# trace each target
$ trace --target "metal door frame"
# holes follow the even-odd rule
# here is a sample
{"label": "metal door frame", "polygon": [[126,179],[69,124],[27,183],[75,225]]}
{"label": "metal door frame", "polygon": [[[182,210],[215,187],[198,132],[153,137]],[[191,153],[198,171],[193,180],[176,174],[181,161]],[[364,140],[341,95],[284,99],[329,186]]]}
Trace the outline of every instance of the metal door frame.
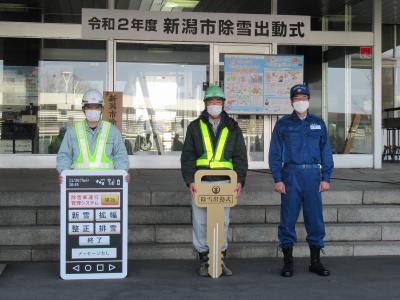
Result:
{"label": "metal door frame", "polygon": [[[180,155],[171,155],[167,154],[161,155],[147,155],[144,154],[140,155],[129,155],[130,167],[136,169],[178,169],[181,167],[180,162]],[[114,90],[116,83],[116,67],[117,63],[116,51],[117,43],[134,44],[138,44],[175,45],[179,44],[184,45],[202,45],[209,46],[209,51],[211,56],[211,44],[209,43],[178,42],[152,41],[123,40],[122,40],[114,40],[110,56],[112,56],[112,61],[109,65],[109,70],[112,74],[110,84],[110,88]],[[211,64],[210,69],[211,71]]]}
{"label": "metal door frame", "polygon": [[[247,44],[243,45],[233,44],[221,44],[213,43],[211,47],[210,55],[213,55],[210,59],[211,72],[210,73],[210,82],[218,85],[220,80],[219,75],[219,70],[220,64],[219,60],[220,54],[236,54],[259,55],[265,55],[272,54],[273,44]],[[265,169],[269,168],[268,163],[269,144],[270,144],[272,128],[273,128],[274,124],[273,124],[276,117],[272,115],[264,115],[264,124],[263,128],[264,132],[264,152],[263,161],[249,161],[249,169]],[[248,150],[248,159],[249,157],[249,148]]]}

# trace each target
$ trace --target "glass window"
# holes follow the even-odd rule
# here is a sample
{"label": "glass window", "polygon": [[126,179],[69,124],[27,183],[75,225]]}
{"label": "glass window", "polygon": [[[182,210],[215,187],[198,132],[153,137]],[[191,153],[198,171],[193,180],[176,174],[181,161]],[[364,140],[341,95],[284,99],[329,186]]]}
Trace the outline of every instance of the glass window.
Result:
{"label": "glass window", "polygon": [[[394,67],[394,75],[395,73],[394,80],[394,85],[395,85],[393,101],[393,107],[400,107],[400,68],[399,64],[400,54],[400,25],[392,25],[395,26],[396,31],[395,42],[396,48],[395,50],[396,64]],[[394,117],[399,118],[400,116],[400,111],[396,111],[393,113]]]}
{"label": "glass window", "polygon": [[1,125],[0,146],[0,153],[36,152],[37,146],[37,137],[38,85],[38,65],[40,41],[31,39],[0,39],[0,92],[0,121]]}
{"label": "glass window", "polygon": [[233,117],[238,123],[242,131],[244,137],[249,159],[251,161],[264,161],[264,115],[234,115]]}
{"label": "glass window", "polygon": [[393,108],[394,106],[394,69],[389,67],[385,68],[382,68],[382,109]]}
{"label": "glass window", "polygon": [[311,113],[321,117],[322,113],[322,46],[278,46],[278,54],[283,55],[304,55],[304,83],[306,83],[310,89],[311,97],[310,105],[310,109]]}
{"label": "glass window", "polygon": [[209,57],[209,47],[192,45],[161,45],[122,43],[117,43],[117,58],[115,90],[123,92],[123,134],[126,138],[126,144],[129,154],[154,155],[179,155],[182,148],[188,124],[199,116],[204,107],[203,98],[203,83],[208,81]]}
{"label": "glass window", "polygon": [[357,47],[329,47],[325,53],[325,57],[327,64],[327,93],[328,115],[328,129],[334,154],[368,154],[372,153],[372,106],[373,100],[372,89],[373,85],[372,66],[372,59],[365,59],[360,56],[360,49]]}
{"label": "glass window", "polygon": [[190,12],[190,11],[201,12],[228,13],[270,14],[271,10],[271,0],[243,0],[235,1],[234,6],[231,1],[221,1],[217,2],[214,0],[192,0],[178,1],[174,0],[154,1],[137,1],[115,0],[115,8],[118,9],[147,10],[157,11]]}
{"label": "glass window", "polygon": [[305,0],[301,1],[293,0],[278,0],[278,14],[289,15],[302,15],[311,16],[311,30],[346,31],[346,21],[350,31],[372,31],[372,0],[350,1],[321,1]]}
{"label": "glass window", "polygon": [[[400,58],[400,25],[382,25],[385,26],[391,26],[396,29],[395,43],[396,47],[395,56],[396,58]],[[383,29],[382,31],[382,40],[383,42],[384,35],[385,33]]]}
{"label": "glass window", "polygon": [[382,27],[382,58],[388,58],[390,59],[394,57],[394,53],[393,50],[395,44],[394,37],[395,39],[394,32],[394,27],[393,25],[389,25],[383,24]]}
{"label": "glass window", "polygon": [[81,110],[81,97],[86,90],[94,88],[103,91],[106,84],[106,42],[100,41],[50,40],[0,38],[0,118],[1,128],[0,153],[19,153],[23,152],[44,154],[57,152],[66,129],[74,120],[83,119],[83,114]]}
{"label": "glass window", "polygon": [[359,31],[372,32],[373,30],[372,26],[373,14],[373,0],[362,0],[360,1],[356,1],[350,2],[349,7],[350,31]]}
{"label": "glass window", "polygon": [[[396,67],[395,72],[396,72],[395,81],[395,92],[394,103],[394,107],[400,107],[400,67]],[[400,117],[400,111],[396,111],[395,113],[395,117]]]}
{"label": "glass window", "polygon": [[71,0],[67,1],[59,0],[7,0],[7,1],[0,3],[0,21],[7,21],[31,22],[54,23],[74,23],[78,24],[81,23],[81,8],[107,8],[107,0]]}
{"label": "glass window", "polygon": [[[319,3],[315,3],[315,1],[304,1],[286,0],[278,1],[278,14],[285,15],[300,15],[311,16],[311,30],[322,30],[322,19],[321,10],[319,6]],[[306,3],[311,2],[313,3]]]}
{"label": "glass window", "polygon": [[[400,26],[389,24],[383,24],[382,27],[382,98],[382,108],[385,109],[397,107],[400,107],[400,97],[399,72],[398,62],[400,55]],[[400,113],[398,110],[393,112],[383,112],[383,118],[399,117]]]}

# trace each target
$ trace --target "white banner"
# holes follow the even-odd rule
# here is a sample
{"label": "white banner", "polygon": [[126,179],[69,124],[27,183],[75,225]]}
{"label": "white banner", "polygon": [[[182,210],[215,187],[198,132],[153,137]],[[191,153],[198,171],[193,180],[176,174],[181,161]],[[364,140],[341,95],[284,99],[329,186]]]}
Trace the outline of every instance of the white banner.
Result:
{"label": "white banner", "polygon": [[297,44],[310,34],[310,16],[304,16],[245,14],[206,13],[192,12],[165,12],[101,9],[82,9],[82,37],[89,39],[120,39],[166,41],[213,42],[254,43],[292,43]]}

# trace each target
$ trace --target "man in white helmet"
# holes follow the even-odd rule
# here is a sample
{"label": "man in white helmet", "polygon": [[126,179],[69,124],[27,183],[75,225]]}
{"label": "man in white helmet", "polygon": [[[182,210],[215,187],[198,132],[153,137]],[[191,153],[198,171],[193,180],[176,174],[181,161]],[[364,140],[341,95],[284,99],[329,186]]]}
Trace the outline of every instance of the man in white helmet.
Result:
{"label": "man in white helmet", "polygon": [[[82,109],[86,117],[85,121],[76,122],[67,130],[59,150],[57,157],[57,169],[60,174],[64,170],[72,169],[95,170],[100,170],[115,169],[128,171],[129,167],[129,161],[127,152],[120,131],[110,123],[102,120],[103,104],[103,96],[98,90],[89,90],[82,96]],[[129,174],[125,180],[129,181]],[[61,175],[58,181],[62,181]]]}

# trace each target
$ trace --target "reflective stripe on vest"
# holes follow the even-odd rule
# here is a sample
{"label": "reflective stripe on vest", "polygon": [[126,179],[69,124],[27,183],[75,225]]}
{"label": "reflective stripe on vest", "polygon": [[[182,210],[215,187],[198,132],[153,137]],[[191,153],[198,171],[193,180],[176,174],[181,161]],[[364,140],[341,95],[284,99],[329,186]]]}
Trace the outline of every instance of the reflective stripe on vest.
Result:
{"label": "reflective stripe on vest", "polygon": [[75,124],[74,123],[75,131],[76,135],[80,152],[78,157],[73,163],[72,169],[100,170],[114,169],[114,165],[112,161],[107,157],[106,150],[106,146],[111,126],[109,122],[102,121],[101,130],[97,138],[93,155],[90,150],[85,124],[86,120]]}
{"label": "reflective stripe on vest", "polygon": [[196,166],[207,167],[211,169],[233,169],[233,165],[231,161],[227,161],[222,159],[223,157],[223,153],[228,136],[229,132],[228,128],[226,127],[223,128],[217,144],[215,156],[214,154],[208,126],[204,121],[200,119],[200,127],[205,148],[205,152],[200,158],[196,160]]}

